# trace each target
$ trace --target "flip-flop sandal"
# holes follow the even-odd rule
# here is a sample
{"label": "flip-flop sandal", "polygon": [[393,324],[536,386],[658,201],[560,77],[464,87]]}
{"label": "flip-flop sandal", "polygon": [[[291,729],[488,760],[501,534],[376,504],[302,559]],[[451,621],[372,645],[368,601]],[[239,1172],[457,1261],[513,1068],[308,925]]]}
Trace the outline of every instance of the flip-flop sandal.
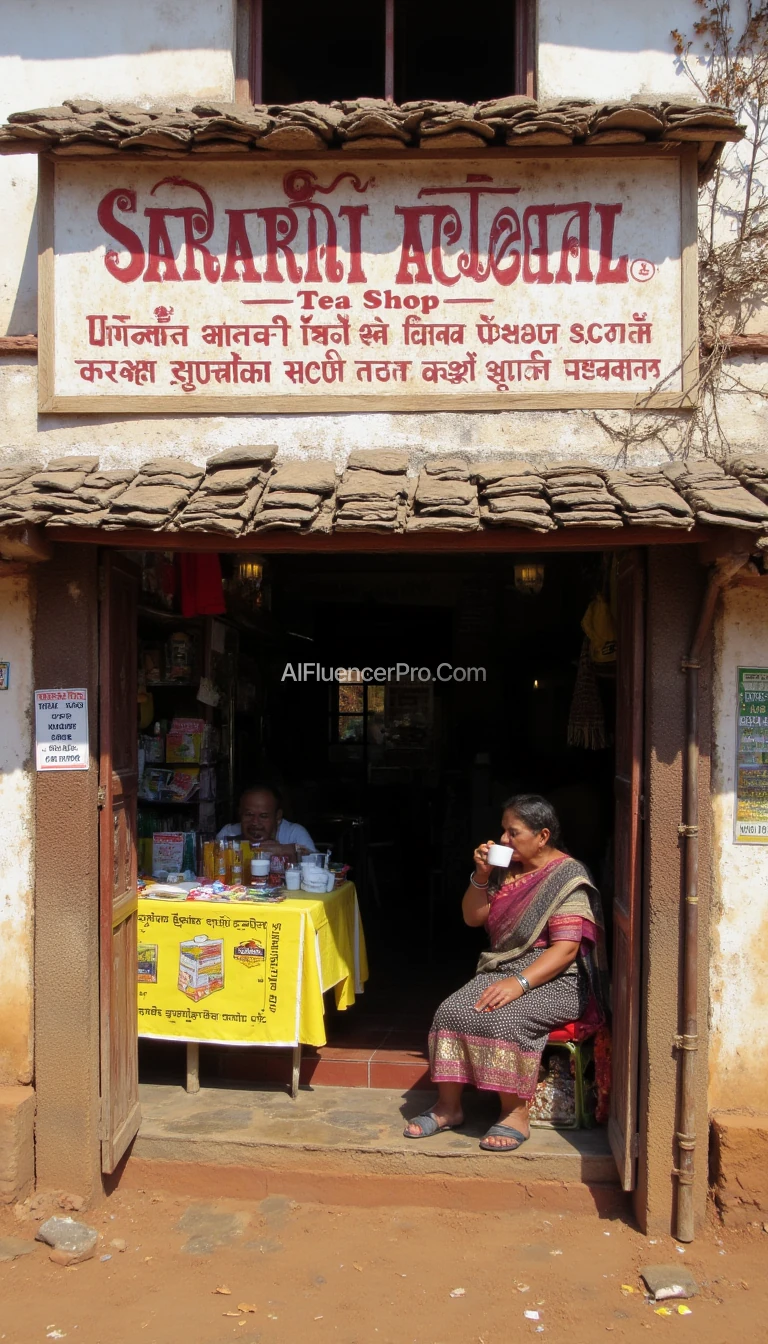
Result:
{"label": "flip-flop sandal", "polygon": [[422,1139],[457,1128],[453,1125],[439,1125],[435,1117],[430,1111],[416,1116],[406,1123],[411,1124],[418,1124],[421,1130],[420,1134],[410,1134],[406,1128],[403,1132],[404,1136],[410,1139]]}
{"label": "flip-flop sandal", "polygon": [[[482,1150],[494,1153],[505,1153],[516,1152],[522,1144],[526,1142],[529,1136],[525,1136],[519,1131],[509,1126],[496,1124],[489,1128],[479,1145]],[[486,1142],[490,1137],[500,1137],[505,1138],[510,1137],[517,1140],[517,1143],[504,1146],[491,1145]]]}

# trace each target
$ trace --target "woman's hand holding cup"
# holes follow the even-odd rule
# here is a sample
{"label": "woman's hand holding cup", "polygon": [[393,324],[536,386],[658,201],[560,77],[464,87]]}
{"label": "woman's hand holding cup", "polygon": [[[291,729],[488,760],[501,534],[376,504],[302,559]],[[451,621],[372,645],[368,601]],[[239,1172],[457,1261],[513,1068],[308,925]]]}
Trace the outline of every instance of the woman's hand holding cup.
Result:
{"label": "woman's hand holding cup", "polygon": [[474,860],[476,868],[475,876],[479,882],[486,883],[490,876],[492,869],[488,859],[488,855],[490,848],[494,843],[491,839],[490,841],[479,844],[474,853]]}

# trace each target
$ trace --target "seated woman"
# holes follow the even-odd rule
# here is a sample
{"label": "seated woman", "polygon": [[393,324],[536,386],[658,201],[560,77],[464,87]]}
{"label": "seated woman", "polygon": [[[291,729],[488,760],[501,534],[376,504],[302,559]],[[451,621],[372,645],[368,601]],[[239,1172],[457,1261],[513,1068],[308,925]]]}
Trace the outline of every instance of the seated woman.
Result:
{"label": "seated woman", "polygon": [[[465,1083],[500,1094],[500,1121],[489,1129],[479,1147],[492,1152],[513,1152],[530,1137],[528,1109],[536,1087],[542,1054],[550,1032],[582,1017],[594,994],[596,1008],[601,1002],[599,960],[603,950],[599,895],[583,865],[558,849],[559,823],[552,805],[538,795],[519,795],[508,800],[503,809],[501,843],[513,849],[510,868],[492,868],[487,861],[491,842],[479,845],[474,854],[475,868],[461,906],[466,925],[487,927],[492,949],[481,954],[475,978],[438,1007],[429,1037],[432,1080],[438,1084],[438,1103],[429,1111],[410,1120],[403,1133],[416,1140],[462,1125],[461,1097]],[[602,1016],[600,1008],[595,1012],[596,1026]]]}

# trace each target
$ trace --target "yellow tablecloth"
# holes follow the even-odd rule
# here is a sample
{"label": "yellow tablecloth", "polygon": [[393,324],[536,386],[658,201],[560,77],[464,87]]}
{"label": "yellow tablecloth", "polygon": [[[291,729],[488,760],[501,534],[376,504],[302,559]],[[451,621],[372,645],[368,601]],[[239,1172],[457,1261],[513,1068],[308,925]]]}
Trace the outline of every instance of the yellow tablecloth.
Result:
{"label": "yellow tablecloth", "polygon": [[139,1035],[171,1040],[280,1046],[319,1045],[326,1043],[322,993],[334,987],[337,1008],[345,1009],[354,1002],[368,975],[365,943],[354,884],[349,882],[325,896],[298,894],[276,905],[247,902],[199,902],[140,899],[138,913],[138,964]]}

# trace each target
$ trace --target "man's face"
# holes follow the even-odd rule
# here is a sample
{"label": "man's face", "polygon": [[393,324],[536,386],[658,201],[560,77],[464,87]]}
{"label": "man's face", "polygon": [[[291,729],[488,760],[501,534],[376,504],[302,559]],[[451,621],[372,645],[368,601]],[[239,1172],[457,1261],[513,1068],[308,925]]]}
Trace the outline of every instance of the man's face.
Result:
{"label": "man's face", "polygon": [[269,791],[258,790],[244,794],[241,799],[240,808],[240,820],[243,837],[251,844],[275,839],[278,825],[282,815],[275,798]]}

